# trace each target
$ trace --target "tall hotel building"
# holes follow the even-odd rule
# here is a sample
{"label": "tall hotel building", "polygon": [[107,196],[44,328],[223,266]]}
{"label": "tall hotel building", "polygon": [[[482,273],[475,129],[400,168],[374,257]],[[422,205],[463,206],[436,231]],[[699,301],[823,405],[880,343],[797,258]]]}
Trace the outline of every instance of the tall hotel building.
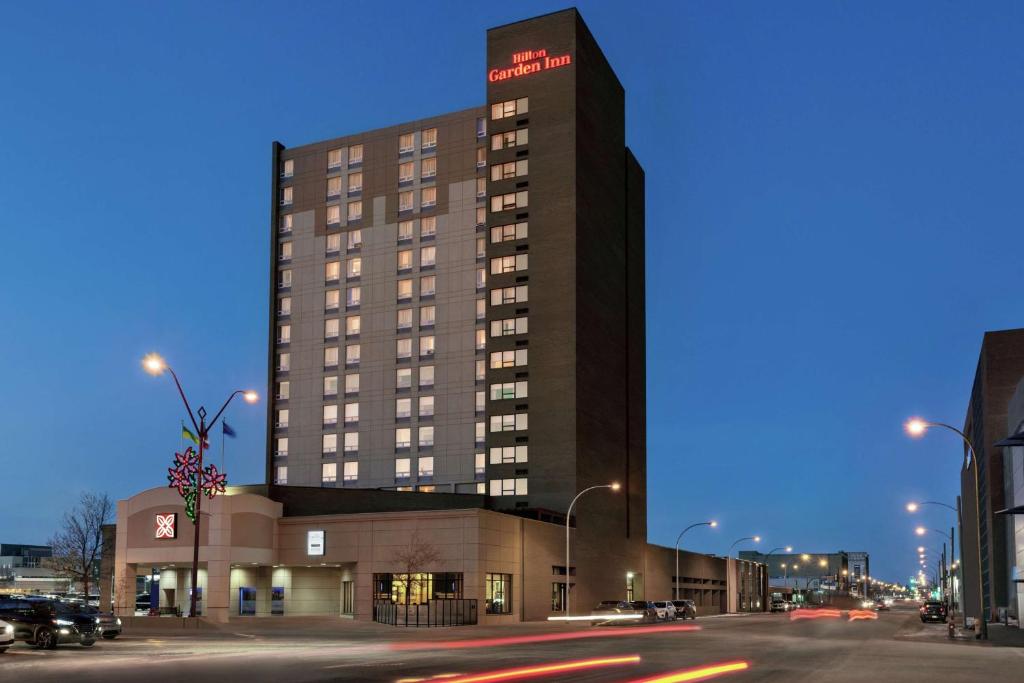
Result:
{"label": "tall hotel building", "polygon": [[576,492],[590,485],[620,482],[624,491],[592,505],[618,532],[642,542],[646,539],[644,259],[644,173],[624,142],[624,90],[578,13],[572,9],[488,30],[484,106],[295,147],[273,146],[268,482],[282,485],[484,494],[489,508],[526,514],[564,513]]}

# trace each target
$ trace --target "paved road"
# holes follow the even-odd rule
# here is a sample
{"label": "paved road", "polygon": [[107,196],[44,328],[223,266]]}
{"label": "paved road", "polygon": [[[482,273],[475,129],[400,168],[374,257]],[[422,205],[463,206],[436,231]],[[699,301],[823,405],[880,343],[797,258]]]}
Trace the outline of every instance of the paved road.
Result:
{"label": "paved road", "polygon": [[[483,628],[413,630],[343,622],[322,622],[311,626],[261,620],[233,625],[226,631],[191,634],[128,634],[113,642],[102,641],[90,649],[65,645],[54,651],[37,651],[20,643],[0,657],[0,681],[135,681],[198,681],[374,681],[451,680],[451,674],[467,675],[503,669],[589,659],[640,656],[638,661],[544,676],[543,681],[633,681],[658,674],[727,662],[746,661],[750,669],[725,675],[722,679],[742,683],[757,681],[892,683],[918,681],[1024,680],[1024,648],[996,647],[970,642],[948,642],[943,625],[922,625],[911,610],[879,614],[877,620],[849,621],[847,616],[793,621],[785,614],[698,619],[699,630],[648,630],[638,626],[620,630],[544,624]],[[570,639],[517,643],[508,639],[566,637]]]}

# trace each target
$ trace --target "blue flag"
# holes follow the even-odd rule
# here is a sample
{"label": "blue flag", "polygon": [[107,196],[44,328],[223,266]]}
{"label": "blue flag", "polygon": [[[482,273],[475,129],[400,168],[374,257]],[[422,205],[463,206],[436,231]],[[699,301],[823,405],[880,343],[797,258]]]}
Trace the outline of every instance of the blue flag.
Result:
{"label": "blue flag", "polygon": [[222,421],[222,431],[223,435],[233,438],[237,437],[236,436],[236,432],[230,427],[226,421]]}

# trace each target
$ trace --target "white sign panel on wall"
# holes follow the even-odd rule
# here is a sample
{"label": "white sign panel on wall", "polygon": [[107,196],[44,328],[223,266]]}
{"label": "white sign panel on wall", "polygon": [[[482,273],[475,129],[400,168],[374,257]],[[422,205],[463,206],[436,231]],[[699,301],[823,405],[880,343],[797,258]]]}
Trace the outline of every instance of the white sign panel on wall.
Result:
{"label": "white sign panel on wall", "polygon": [[325,532],[322,530],[309,530],[307,533],[307,555],[314,556],[320,556],[324,555],[324,544]]}

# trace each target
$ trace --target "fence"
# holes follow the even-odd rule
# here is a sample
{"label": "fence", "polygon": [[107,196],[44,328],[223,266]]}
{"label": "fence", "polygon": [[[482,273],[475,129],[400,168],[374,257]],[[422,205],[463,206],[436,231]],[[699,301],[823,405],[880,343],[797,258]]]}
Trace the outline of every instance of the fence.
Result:
{"label": "fence", "polygon": [[477,624],[477,601],[473,599],[433,599],[424,604],[400,604],[387,600],[375,600],[373,606],[374,621],[393,626],[426,627],[473,625]]}

